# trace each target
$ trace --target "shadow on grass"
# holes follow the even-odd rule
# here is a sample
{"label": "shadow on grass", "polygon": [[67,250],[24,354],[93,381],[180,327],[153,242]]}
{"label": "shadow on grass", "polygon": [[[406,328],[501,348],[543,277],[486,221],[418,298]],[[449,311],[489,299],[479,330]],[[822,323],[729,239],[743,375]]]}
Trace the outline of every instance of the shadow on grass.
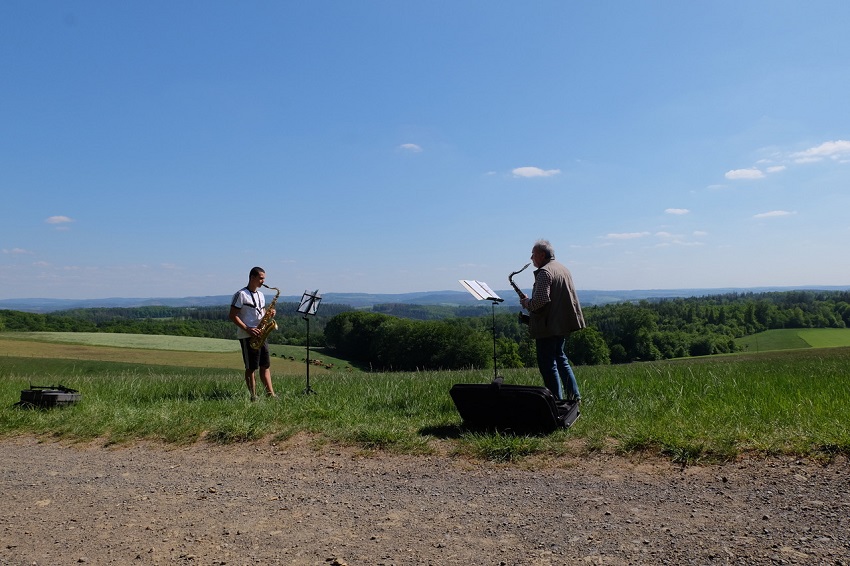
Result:
{"label": "shadow on grass", "polygon": [[467,429],[459,425],[436,425],[423,427],[418,430],[418,434],[422,436],[432,436],[441,439],[459,439]]}
{"label": "shadow on grass", "polygon": [[533,429],[525,430],[521,430],[509,428],[487,427],[474,427],[466,425],[458,425],[439,425],[422,427],[418,430],[418,434],[424,436],[432,436],[441,439],[459,439],[468,434],[489,435],[497,435],[505,437],[531,437],[542,438],[550,436],[555,431],[542,431]]}

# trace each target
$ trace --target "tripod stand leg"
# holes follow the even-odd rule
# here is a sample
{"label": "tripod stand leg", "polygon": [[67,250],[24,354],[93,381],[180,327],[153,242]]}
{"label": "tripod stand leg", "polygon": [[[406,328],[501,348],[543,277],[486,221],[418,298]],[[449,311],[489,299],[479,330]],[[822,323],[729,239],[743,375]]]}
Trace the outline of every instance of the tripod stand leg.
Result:
{"label": "tripod stand leg", "polygon": [[495,307],[498,302],[494,301],[492,303],[492,322],[493,344],[493,351],[494,373],[494,382],[499,379],[498,373],[497,354],[496,326],[495,319]]}
{"label": "tripod stand leg", "polygon": [[309,360],[308,358],[308,362],[306,386],[304,390],[304,394],[316,394],[315,390],[313,390],[310,384],[309,371]]}

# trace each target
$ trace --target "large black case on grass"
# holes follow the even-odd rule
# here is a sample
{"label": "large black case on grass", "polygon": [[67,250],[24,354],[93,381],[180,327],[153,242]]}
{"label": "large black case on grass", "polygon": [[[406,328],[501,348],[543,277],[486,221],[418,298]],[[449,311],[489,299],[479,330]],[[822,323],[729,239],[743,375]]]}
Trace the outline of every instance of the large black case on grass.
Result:
{"label": "large black case on grass", "polygon": [[31,384],[30,389],[21,391],[20,401],[15,405],[23,407],[36,407],[47,408],[68,406],[76,403],[81,399],[81,395],[76,390],[62,386],[32,386]]}
{"label": "large black case on grass", "polygon": [[475,429],[491,429],[509,431],[520,433],[550,433],[560,428],[566,428],[572,425],[579,416],[579,404],[557,400],[547,388],[537,386],[503,385],[500,378],[489,384],[456,384],[450,389],[450,394],[459,413],[467,427]]}

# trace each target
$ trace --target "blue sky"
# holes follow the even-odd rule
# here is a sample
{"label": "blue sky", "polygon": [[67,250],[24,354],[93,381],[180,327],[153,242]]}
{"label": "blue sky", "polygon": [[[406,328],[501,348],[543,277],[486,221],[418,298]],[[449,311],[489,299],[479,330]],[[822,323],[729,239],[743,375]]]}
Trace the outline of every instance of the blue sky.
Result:
{"label": "blue sky", "polygon": [[[493,2],[489,1],[143,2],[5,0],[0,7],[0,298],[171,297],[228,294],[245,284],[252,265],[265,267],[268,283],[291,295],[304,291],[394,293],[462,288],[458,279],[476,279],[505,290],[508,274],[526,264],[534,240],[547,237],[581,289],[657,289],[850,284],[850,112],[849,3],[844,1],[719,1]],[[516,282],[530,287],[529,269]]]}

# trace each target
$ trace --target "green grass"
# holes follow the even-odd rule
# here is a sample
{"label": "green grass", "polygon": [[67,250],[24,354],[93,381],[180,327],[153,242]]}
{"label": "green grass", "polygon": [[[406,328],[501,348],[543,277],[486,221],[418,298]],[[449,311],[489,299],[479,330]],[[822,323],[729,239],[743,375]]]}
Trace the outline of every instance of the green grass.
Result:
{"label": "green grass", "polygon": [[5,338],[53,343],[60,343],[123,348],[135,348],[157,350],[170,350],[204,352],[239,352],[239,343],[235,340],[229,340],[180,336],[128,334],[120,333],[52,332],[11,332],[3,334]]}
{"label": "green grass", "polygon": [[778,350],[809,348],[850,347],[850,329],[783,329],[779,330],[771,330],[737,339],[736,343],[746,352],[762,352]]}
{"label": "green grass", "polygon": [[598,379],[606,384],[598,398],[594,396],[592,424],[588,439],[590,446],[605,446],[605,436],[617,440],[616,449],[626,452],[642,449],[656,449],[678,461],[688,462],[703,459],[729,459],[743,452],[770,454],[826,455],[850,451],[849,407],[850,348],[831,350],[811,350],[605,368],[586,368],[585,379],[593,379],[588,373],[599,371]]}
{"label": "green grass", "polygon": [[840,347],[850,346],[850,329],[807,329],[799,331],[799,336],[813,348]]}
{"label": "green grass", "polygon": [[[273,376],[281,400],[250,403],[240,370],[216,367],[194,367],[97,359],[97,351],[111,357],[116,347],[90,347],[85,352],[93,359],[78,359],[4,355],[8,342],[0,341],[0,436],[34,434],[73,440],[101,439],[110,444],[145,439],[182,444],[202,440],[226,443],[272,439],[283,440],[304,433],[317,443],[338,443],[367,449],[417,454],[438,452],[510,462],[534,455],[546,458],[593,453],[660,454],[676,462],[687,463],[733,459],[744,453],[795,455],[822,458],[850,452],[850,348],[805,349],[663,362],[576,368],[583,395],[582,416],[572,428],[541,437],[465,430],[448,393],[454,383],[489,383],[493,370],[453,372],[377,373],[337,370],[310,371],[315,395],[305,395],[304,363]],[[82,402],[64,409],[26,410],[13,406],[28,385],[68,385],[83,394]],[[500,370],[507,383],[540,385],[541,381],[536,369]]]}
{"label": "green grass", "polygon": [[[0,353],[9,356],[131,362],[156,365],[183,366],[231,369],[240,369],[242,365],[238,342],[234,340],[156,335],[117,334],[113,333],[8,332],[0,334]],[[306,352],[304,347],[274,344],[269,347],[272,355],[272,368],[278,374],[304,374]],[[332,356],[323,348],[311,348],[311,372],[323,373],[328,369],[342,369],[353,372],[359,371],[346,361]]]}

